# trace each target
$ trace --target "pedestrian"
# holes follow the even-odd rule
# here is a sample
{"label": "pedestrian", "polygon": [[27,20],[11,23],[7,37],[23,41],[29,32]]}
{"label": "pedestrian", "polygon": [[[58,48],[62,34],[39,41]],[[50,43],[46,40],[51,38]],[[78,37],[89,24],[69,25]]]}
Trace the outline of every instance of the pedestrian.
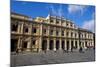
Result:
{"label": "pedestrian", "polygon": [[73,52],[73,48],[71,48],[71,52]]}
{"label": "pedestrian", "polygon": [[55,54],[56,53],[56,49],[54,49]]}
{"label": "pedestrian", "polygon": [[82,52],[83,51],[82,47],[80,47],[79,52]]}

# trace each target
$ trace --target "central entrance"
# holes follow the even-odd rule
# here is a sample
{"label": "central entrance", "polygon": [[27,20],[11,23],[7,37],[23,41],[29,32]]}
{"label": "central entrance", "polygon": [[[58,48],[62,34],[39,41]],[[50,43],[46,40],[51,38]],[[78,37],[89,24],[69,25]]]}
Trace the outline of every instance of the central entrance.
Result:
{"label": "central entrance", "polygon": [[46,50],[47,48],[47,40],[43,40],[42,45],[42,50]]}
{"label": "central entrance", "polygon": [[54,46],[53,42],[54,44],[53,40],[50,40],[49,49],[52,50],[53,50],[53,44]]}

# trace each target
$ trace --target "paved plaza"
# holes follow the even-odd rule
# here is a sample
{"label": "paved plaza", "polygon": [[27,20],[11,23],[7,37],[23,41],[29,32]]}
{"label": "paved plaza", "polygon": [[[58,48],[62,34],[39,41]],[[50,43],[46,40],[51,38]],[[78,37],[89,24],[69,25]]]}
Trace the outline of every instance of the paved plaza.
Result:
{"label": "paved plaza", "polygon": [[81,62],[86,62],[95,61],[95,53],[94,49],[87,49],[89,50],[84,50],[86,51],[79,53],[81,52],[76,51],[72,52],[68,52],[58,51],[57,52],[51,51],[44,53],[46,52],[36,53],[29,53],[25,54],[27,53],[19,54],[15,54],[11,55],[11,67],[21,66],[34,65],[38,65],[49,64],[53,64],[66,63]]}

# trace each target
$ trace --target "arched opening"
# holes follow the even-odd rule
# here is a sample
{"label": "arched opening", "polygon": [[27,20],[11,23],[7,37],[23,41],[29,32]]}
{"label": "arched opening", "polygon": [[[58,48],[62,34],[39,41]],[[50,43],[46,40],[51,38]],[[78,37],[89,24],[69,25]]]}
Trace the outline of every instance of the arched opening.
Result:
{"label": "arched opening", "polygon": [[69,50],[69,41],[67,41],[67,50]]}
{"label": "arched opening", "polygon": [[65,43],[63,39],[62,42],[62,48],[64,51],[65,46],[64,48]]}
{"label": "arched opening", "polygon": [[75,41],[75,49],[77,49],[77,41]]}
{"label": "arched opening", "polygon": [[57,40],[56,43],[56,48],[58,51],[59,47],[59,40]]}
{"label": "arched opening", "polygon": [[50,40],[49,49],[52,50],[53,50],[53,40]]}
{"label": "arched opening", "polygon": [[42,50],[46,50],[47,48],[47,40],[43,40],[42,45]]}
{"label": "arched opening", "polygon": [[16,39],[11,39],[11,52],[12,52],[16,51],[17,47],[18,40]]}
{"label": "arched opening", "polygon": [[72,40],[71,42],[71,51],[72,51],[74,47],[73,42]]}
{"label": "arched opening", "polygon": [[23,51],[27,49],[28,42],[26,41],[24,41],[22,47]]}

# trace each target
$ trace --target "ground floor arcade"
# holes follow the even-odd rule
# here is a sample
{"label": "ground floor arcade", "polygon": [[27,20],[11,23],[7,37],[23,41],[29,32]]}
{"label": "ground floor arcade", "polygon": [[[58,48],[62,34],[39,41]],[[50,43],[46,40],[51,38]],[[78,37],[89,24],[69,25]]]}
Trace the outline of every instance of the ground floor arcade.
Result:
{"label": "ground floor arcade", "polygon": [[80,46],[81,47],[84,49],[87,49],[90,45],[90,47],[94,45],[94,42],[91,40],[83,40],[73,39],[69,38],[71,39],[65,38],[49,38],[35,37],[23,37],[19,36],[21,37],[17,36],[19,37],[12,37],[11,40],[11,52],[17,52],[30,51],[35,52],[46,51],[51,50],[55,51],[60,50],[67,50],[68,51],[79,50]]}

